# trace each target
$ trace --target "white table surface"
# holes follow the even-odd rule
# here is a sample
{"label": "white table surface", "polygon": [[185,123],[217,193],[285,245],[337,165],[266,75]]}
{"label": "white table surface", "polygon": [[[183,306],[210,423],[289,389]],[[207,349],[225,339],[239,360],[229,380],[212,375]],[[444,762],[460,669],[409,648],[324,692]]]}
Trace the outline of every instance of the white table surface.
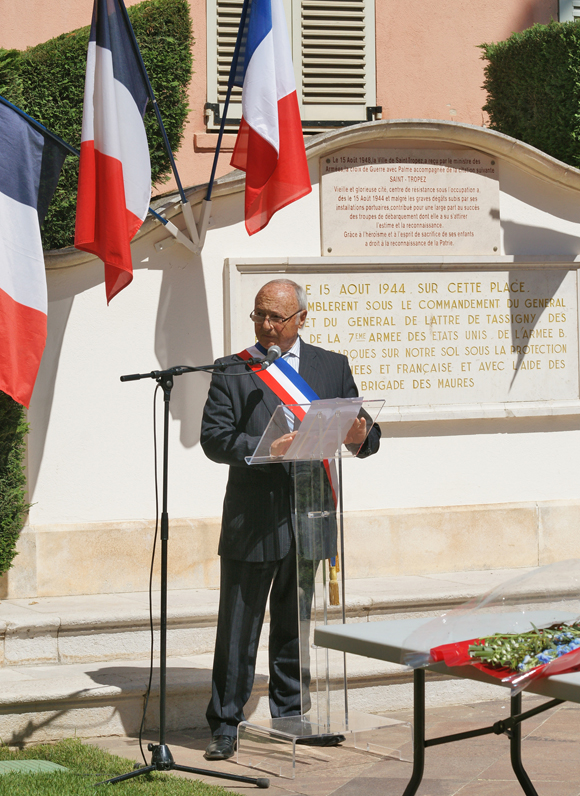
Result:
{"label": "white table surface", "polygon": [[[420,627],[429,623],[433,619],[410,619],[318,626],[314,634],[314,645],[394,663],[401,663],[403,654],[420,651],[416,633]],[[526,690],[549,698],[580,702],[580,672],[556,675],[532,682]],[[447,667],[443,662],[427,666],[428,670],[457,677],[481,681],[508,688],[510,683],[503,683],[473,666]],[[473,638],[499,632],[510,632],[507,628],[515,615],[520,619],[520,627],[514,630],[521,630],[521,614],[490,614],[478,618],[477,631],[463,638]],[[553,614],[549,611],[533,611],[526,614],[526,620],[540,626]],[[561,621],[576,619],[576,614],[564,615],[560,612]]]}

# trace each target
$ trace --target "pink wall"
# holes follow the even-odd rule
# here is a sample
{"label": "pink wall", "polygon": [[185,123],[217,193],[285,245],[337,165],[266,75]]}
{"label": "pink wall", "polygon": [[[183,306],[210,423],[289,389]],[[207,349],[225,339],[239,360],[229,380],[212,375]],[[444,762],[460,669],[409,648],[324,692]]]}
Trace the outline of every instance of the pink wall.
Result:
{"label": "pink wall", "polygon": [[[479,43],[506,39],[513,31],[522,30],[537,22],[545,23],[558,18],[558,0],[486,0],[478,3],[473,0],[441,0],[427,5],[419,0],[376,0],[377,74],[377,104],[383,106],[383,118],[426,118],[451,120],[481,125],[485,120],[481,109],[486,97],[482,89],[484,63],[480,58]],[[22,49],[90,23],[93,0],[0,0],[0,46]],[[206,134],[203,107],[206,101],[206,0],[189,0],[194,32],[194,75],[189,88],[190,113],[183,143],[176,159],[183,184],[189,186],[206,182],[210,173],[216,136]],[[224,151],[220,156],[217,177],[230,170],[229,163],[234,136],[226,136]],[[159,193],[175,189],[172,180],[153,191]],[[139,0],[126,0],[128,6]]]}
{"label": "pink wall", "polygon": [[[6,48],[23,49],[45,41],[58,35],[90,24],[93,5],[93,0],[47,0],[21,0],[14,2],[7,0],[0,0],[0,47]],[[126,6],[132,5],[139,0],[127,0]]]}
{"label": "pink wall", "polygon": [[486,123],[482,109],[487,95],[482,89],[484,64],[478,44],[504,40],[515,31],[520,31],[538,22],[545,24],[552,18],[558,20],[558,0],[486,0],[482,3],[471,0],[441,0],[426,4],[421,0],[376,0],[377,69],[377,105],[383,105],[383,119],[408,118],[439,119],[481,125]]}

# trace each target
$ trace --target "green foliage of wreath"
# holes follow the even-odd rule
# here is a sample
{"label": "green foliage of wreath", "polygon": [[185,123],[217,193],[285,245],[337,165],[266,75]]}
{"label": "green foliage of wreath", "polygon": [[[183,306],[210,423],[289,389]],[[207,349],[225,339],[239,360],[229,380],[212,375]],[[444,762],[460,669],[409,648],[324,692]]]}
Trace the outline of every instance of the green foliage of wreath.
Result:
{"label": "green foliage of wreath", "polygon": [[[84,87],[89,26],[62,35],[24,51],[0,50],[0,93],[73,146],[80,148]],[[147,0],[127,9],[134,29],[173,151],[177,150],[183,138],[188,110],[187,87],[192,77],[192,26],[187,0]],[[78,159],[70,155],[65,161],[62,173],[43,228],[43,244],[45,249],[55,249],[73,245],[78,173]],[[145,120],[151,158],[153,185],[160,185],[168,179],[171,170],[153,108],[148,102]]]}
{"label": "green foliage of wreath", "polygon": [[490,128],[523,141],[570,165],[580,168],[580,22],[561,23],[552,22],[547,25],[536,25],[499,43],[481,45],[483,52],[482,58],[486,61],[484,87],[489,97],[483,109],[489,114]]}

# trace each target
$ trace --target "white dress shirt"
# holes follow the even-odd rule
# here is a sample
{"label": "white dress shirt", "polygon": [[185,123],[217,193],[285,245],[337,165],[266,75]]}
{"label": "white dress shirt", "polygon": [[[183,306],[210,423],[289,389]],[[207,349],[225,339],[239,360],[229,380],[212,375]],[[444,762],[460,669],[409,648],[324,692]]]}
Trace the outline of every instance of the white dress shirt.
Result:
{"label": "white dress shirt", "polygon": [[[298,337],[291,349],[283,354],[282,356],[295,371],[299,373],[300,353],[300,338]],[[290,431],[294,430],[295,421],[295,417],[293,413],[290,409],[285,408],[284,410],[286,418]]]}

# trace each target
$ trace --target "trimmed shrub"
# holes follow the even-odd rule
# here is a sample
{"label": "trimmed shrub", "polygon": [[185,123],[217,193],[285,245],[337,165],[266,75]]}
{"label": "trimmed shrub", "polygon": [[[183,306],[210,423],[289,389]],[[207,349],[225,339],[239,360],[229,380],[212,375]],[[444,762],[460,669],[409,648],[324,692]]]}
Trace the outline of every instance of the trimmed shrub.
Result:
{"label": "trimmed shrub", "polygon": [[0,575],[9,569],[16,554],[15,546],[29,507],[25,494],[26,480],[24,468],[25,437],[28,430],[23,407],[6,394],[0,391]]}
{"label": "trimmed shrub", "polygon": [[[0,93],[75,147],[80,148],[84,86],[89,30],[87,26],[21,52],[14,50],[0,50]],[[147,0],[128,9],[129,14],[161,113],[172,149],[176,152],[182,140],[188,111],[187,89],[192,73],[192,27],[187,0]],[[43,244],[46,250],[73,245],[78,172],[78,159],[70,155],[66,160],[43,229]],[[171,169],[152,105],[148,102],[145,123],[150,148],[153,185],[159,185],[168,179]]]}
{"label": "trimmed shrub", "polygon": [[576,167],[580,167],[580,23],[560,23],[552,22],[548,25],[536,25],[520,33],[515,33],[503,42],[481,45],[486,62],[484,87],[489,95],[483,108],[489,115],[491,128],[530,144],[560,160]]}

